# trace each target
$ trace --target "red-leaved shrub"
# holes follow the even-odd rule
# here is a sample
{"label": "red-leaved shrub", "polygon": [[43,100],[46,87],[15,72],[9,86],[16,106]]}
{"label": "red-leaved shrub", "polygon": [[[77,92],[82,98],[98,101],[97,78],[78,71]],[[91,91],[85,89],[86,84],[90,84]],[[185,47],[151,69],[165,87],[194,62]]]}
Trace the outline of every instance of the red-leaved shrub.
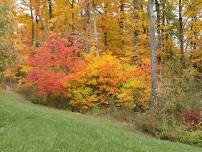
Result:
{"label": "red-leaved shrub", "polygon": [[202,122],[202,117],[199,110],[194,111],[192,110],[190,111],[188,111],[184,113],[184,118],[185,122],[189,125],[190,128],[191,126],[191,129],[196,130],[198,125],[199,125],[200,122]]}

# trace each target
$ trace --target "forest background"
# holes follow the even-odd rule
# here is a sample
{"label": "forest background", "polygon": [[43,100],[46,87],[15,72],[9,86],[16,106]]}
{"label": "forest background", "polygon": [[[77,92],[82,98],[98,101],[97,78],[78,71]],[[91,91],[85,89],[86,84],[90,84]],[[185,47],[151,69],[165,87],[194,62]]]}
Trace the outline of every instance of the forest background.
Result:
{"label": "forest background", "polygon": [[128,0],[16,0],[0,0],[0,78],[2,86],[8,85],[24,95],[35,103],[86,113],[100,114],[127,123],[130,128],[134,128],[160,138],[180,141],[201,146],[202,131],[201,133],[202,118],[201,113],[202,101],[202,51],[201,30],[202,4],[201,0]]}

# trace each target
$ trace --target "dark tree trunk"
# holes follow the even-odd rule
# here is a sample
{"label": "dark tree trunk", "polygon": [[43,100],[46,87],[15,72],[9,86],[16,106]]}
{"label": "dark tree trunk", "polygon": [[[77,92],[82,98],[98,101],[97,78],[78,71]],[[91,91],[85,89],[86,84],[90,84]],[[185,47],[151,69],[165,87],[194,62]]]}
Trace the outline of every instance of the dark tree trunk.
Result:
{"label": "dark tree trunk", "polygon": [[36,9],[35,14],[36,12],[35,16],[36,15],[35,19],[36,21],[36,26],[35,37],[35,41],[36,47],[39,47],[39,36],[40,28],[39,24],[41,19],[39,18],[41,17],[39,11],[40,7],[39,5]]}
{"label": "dark tree trunk", "polygon": [[[74,24],[74,12],[73,10],[71,15],[72,15],[72,31],[73,33],[75,29]],[[71,7],[73,9],[74,9],[74,6],[75,0],[72,0]]]}
{"label": "dark tree trunk", "polygon": [[121,38],[121,48],[123,48],[124,44],[124,34],[123,36],[124,32],[124,6],[125,8],[124,0],[121,0],[120,3],[120,15],[121,13],[120,18],[119,25],[121,30],[120,34]]}
{"label": "dark tree trunk", "polygon": [[[137,23],[138,18],[139,18],[138,14],[139,6],[139,0],[135,0],[133,1],[134,5],[134,19]],[[134,46],[137,46],[138,44],[138,31],[135,27],[134,32]]]}
{"label": "dark tree trunk", "polygon": [[185,64],[184,49],[184,36],[183,33],[184,35],[183,26],[183,22],[182,13],[182,9],[183,5],[182,7],[183,3],[182,5],[182,0],[179,0],[179,38],[180,44],[181,58],[182,65],[184,66]]}
{"label": "dark tree trunk", "polygon": [[166,7],[165,2],[162,2],[162,20],[161,18],[162,22],[162,27],[163,27],[161,31],[161,47],[164,52],[165,50],[165,41],[164,43],[165,39],[165,32],[164,28],[166,25],[166,21],[165,23],[166,19],[165,14],[165,9]]}
{"label": "dark tree trunk", "polygon": [[161,3],[157,0],[155,0],[155,4],[157,16],[157,30],[158,38],[157,49],[160,49],[161,47],[161,31],[160,27],[161,19],[160,4]]}
{"label": "dark tree trunk", "polygon": [[[106,26],[104,25],[102,26],[104,33],[104,48],[105,46],[104,50],[107,50],[108,48],[108,34],[106,28]],[[103,23],[105,19],[103,18],[106,18],[108,13],[107,11],[108,3],[105,3],[104,6],[104,15],[106,16],[102,17],[102,18]]]}
{"label": "dark tree trunk", "polygon": [[48,9],[49,15],[49,19],[52,19],[53,15],[52,14],[52,4],[51,0],[48,0]]}
{"label": "dark tree trunk", "polygon": [[90,0],[85,0],[86,4],[86,12],[85,10],[86,14],[85,12],[86,18],[86,24],[85,22],[86,26],[86,30],[85,35],[86,33],[85,42],[85,48],[86,52],[89,52],[90,51],[89,46],[89,40],[88,42],[89,37],[90,23]]}
{"label": "dark tree trunk", "polygon": [[30,11],[32,23],[32,45],[34,45],[35,37],[35,31],[34,22],[33,9],[32,4],[32,0],[30,0]]}

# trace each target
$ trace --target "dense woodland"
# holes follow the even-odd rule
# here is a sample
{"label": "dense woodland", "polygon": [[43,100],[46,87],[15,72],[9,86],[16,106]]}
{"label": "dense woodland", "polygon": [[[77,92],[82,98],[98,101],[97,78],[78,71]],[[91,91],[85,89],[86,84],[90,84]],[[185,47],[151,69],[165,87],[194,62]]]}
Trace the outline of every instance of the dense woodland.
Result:
{"label": "dense woodland", "polygon": [[202,146],[202,34],[202,0],[196,0],[75,0],[0,0],[0,80],[2,88],[9,87],[25,96],[34,103],[57,107],[75,112],[98,114],[108,116],[112,119],[127,123],[135,129],[159,138]]}

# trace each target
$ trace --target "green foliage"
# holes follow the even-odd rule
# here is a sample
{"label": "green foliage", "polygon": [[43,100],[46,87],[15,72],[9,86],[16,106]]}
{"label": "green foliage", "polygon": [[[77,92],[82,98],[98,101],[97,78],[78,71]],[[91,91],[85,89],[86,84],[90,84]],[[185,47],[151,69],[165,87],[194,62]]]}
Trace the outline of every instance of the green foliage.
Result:
{"label": "green foliage", "polygon": [[202,147],[202,132],[201,130],[192,132],[193,131],[188,131],[181,129],[177,131],[177,140],[183,143],[189,144],[192,145],[196,145]]}
{"label": "green foliage", "polygon": [[200,113],[202,105],[202,94],[201,89],[202,91],[202,85],[199,77],[198,76],[198,72],[195,68],[187,66],[186,68],[183,68],[177,56],[173,55],[172,59],[165,64],[163,68],[163,82],[160,89],[158,101],[158,108],[156,113],[147,113],[139,115],[139,117],[136,117],[137,127],[142,131],[163,139],[167,139],[195,145],[201,146],[201,129],[200,124],[201,118]]}
{"label": "green foliage", "polygon": [[199,77],[198,79],[198,71],[194,68],[190,66],[190,67],[183,68],[179,62],[177,62],[178,58],[173,58],[175,59],[167,63],[166,67],[164,67],[164,72],[162,73],[167,73],[163,75],[163,83],[160,89],[159,96],[159,109],[160,113],[163,113],[167,115],[171,115],[177,119],[182,121],[182,116],[185,111],[189,109],[194,109],[202,106],[202,85],[200,79]]}
{"label": "green foliage", "polygon": [[21,94],[27,99],[32,102],[32,103],[37,104],[53,107],[61,109],[66,109],[68,105],[67,104],[67,99],[63,94],[55,93],[56,92],[50,93],[46,96],[38,96],[38,91],[36,87],[30,84],[26,83],[27,84],[19,84],[14,86],[13,84],[13,89],[17,92]]}
{"label": "green foliage", "polygon": [[136,125],[136,129],[149,134],[158,138],[163,139],[180,142],[184,143],[198,146],[202,147],[202,133],[201,129],[197,130],[189,130],[189,128],[174,118],[169,116],[165,116],[159,113],[154,114],[150,113],[145,113],[143,114],[138,114],[135,118],[133,123],[137,124]]}

